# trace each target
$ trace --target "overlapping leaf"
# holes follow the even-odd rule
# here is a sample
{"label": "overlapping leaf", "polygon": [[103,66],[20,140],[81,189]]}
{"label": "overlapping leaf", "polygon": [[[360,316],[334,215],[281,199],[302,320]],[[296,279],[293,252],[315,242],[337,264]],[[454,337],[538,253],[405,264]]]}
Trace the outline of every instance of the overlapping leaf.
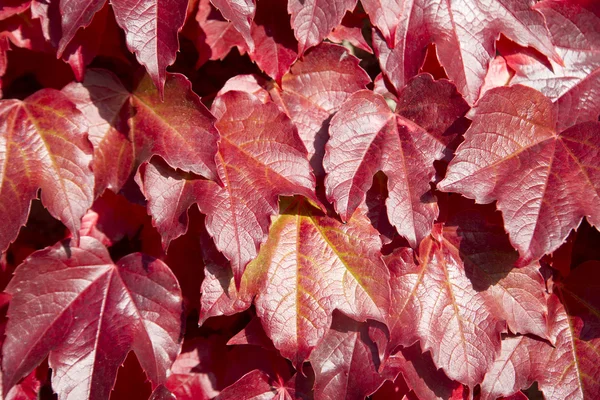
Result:
{"label": "overlapping leaf", "polygon": [[482,385],[482,399],[494,399],[500,396],[507,396],[537,381],[546,399],[567,399],[594,398],[600,396],[600,373],[597,362],[600,347],[598,310],[600,306],[597,296],[598,284],[594,278],[598,275],[598,264],[593,262],[579,266],[564,283],[559,284],[558,296],[552,295],[549,301],[549,323],[551,334],[555,339],[555,345],[526,336],[507,337],[502,342],[502,352],[488,373]]}
{"label": "overlapping leaf", "polygon": [[211,181],[178,179],[175,175],[160,171],[156,165],[149,164],[143,178],[143,190],[149,201],[149,210],[163,237],[165,244],[185,231],[187,221],[179,219],[195,201],[206,216],[206,226],[220,251],[230,260],[236,282],[238,286],[246,264],[257,256],[258,247],[266,238],[270,216],[277,213],[277,196],[299,194],[316,200],[314,191],[315,181],[309,167],[305,149],[289,118],[272,102],[264,104],[254,96],[243,92],[227,92],[215,100],[212,110],[217,118],[217,127],[221,135],[217,160],[218,175],[224,187]]}
{"label": "overlapping leaf", "polygon": [[564,240],[572,229],[578,226],[584,215],[593,226],[600,226],[600,176],[597,169],[597,160],[600,155],[600,122],[589,122],[576,125],[562,132],[557,130],[557,110],[547,97],[533,89],[517,85],[489,90],[479,102],[472,117],[473,122],[449,167],[445,179],[437,185],[441,190],[458,192],[481,203],[489,203],[497,199],[497,206],[503,213],[505,227],[510,236],[511,243],[520,253],[519,264],[526,265],[555,250]]}
{"label": "overlapping leaf", "polygon": [[251,33],[255,45],[254,52],[250,52],[251,59],[268,75],[279,82],[283,76],[298,57],[298,44],[289,25],[290,17],[287,12],[286,7],[286,3],[278,0],[261,0],[252,26]]}
{"label": "overlapping leaf", "polygon": [[[175,60],[175,55],[179,47],[177,36],[183,25],[186,14],[187,0],[144,0],[140,1],[122,0],[111,1],[118,25],[125,31],[127,46],[135,53],[140,64],[144,65],[162,97],[166,76],[166,67],[172,64]],[[58,54],[60,57],[80,28],[86,27],[90,24],[95,13],[103,7],[105,0],[66,0],[54,1],[46,3],[38,0],[33,2],[32,8],[37,15],[44,19],[43,23],[50,40],[58,47]]]}
{"label": "overlapping leaf", "polygon": [[341,23],[342,19],[347,11],[351,11],[356,6],[357,0],[288,0],[288,11],[291,15],[291,24],[299,44],[299,54],[304,53],[307,49],[320,43],[328,36],[331,31]]}
{"label": "overlapping leaf", "polygon": [[283,77],[280,91],[271,91],[275,101],[279,103],[290,117],[298,129],[299,134],[307,148],[313,169],[318,176],[322,176],[322,161],[325,144],[328,138],[327,132],[328,122],[331,116],[338,111],[343,103],[351,94],[366,87],[370,80],[367,74],[358,64],[358,59],[348,53],[343,47],[329,44],[322,44],[306,53],[302,60],[295,63],[290,72]]}
{"label": "overlapping leaf", "polygon": [[[376,31],[373,36],[375,49],[382,69],[396,88],[400,90],[412,76],[416,75],[423,60],[427,45],[432,42],[436,44],[438,56],[448,75],[469,103],[473,103],[477,98],[489,64],[495,53],[495,41],[501,33],[525,46],[531,46],[559,62],[561,61],[552,44],[542,14],[531,8],[533,1],[509,0],[510,1],[488,0],[474,2],[466,0],[447,2],[440,2],[436,0],[407,0],[394,7],[398,16],[402,15],[396,28],[393,46],[385,42],[388,37],[384,30],[384,38]],[[370,12],[372,18],[377,14]],[[376,18],[376,25],[380,24]]]}
{"label": "overlapping leaf", "polygon": [[216,177],[214,158],[217,148],[218,133],[214,125],[214,118],[191,90],[191,84],[183,75],[169,74],[165,85],[164,102],[160,100],[158,93],[148,76],[144,77],[132,92],[126,90],[118,78],[109,71],[93,69],[88,71],[82,83],[73,83],[64,88],[63,92],[75,103],[88,122],[90,139],[94,145],[94,174],[96,178],[96,193],[101,194],[106,187],[118,192],[137,166],[155,154],[161,155],[171,166],[212,178]]}
{"label": "overlapping leaf", "polygon": [[27,374],[49,354],[49,364],[53,371],[52,385],[63,399],[105,398],[109,396],[118,369],[131,349],[135,352],[140,363],[153,383],[158,384],[166,380],[168,370],[180,350],[182,300],[178,282],[167,266],[160,261],[137,253],[126,256],[114,265],[105,247],[92,237],[82,237],[78,247],[67,241],[37,252],[25,261],[15,272],[15,276],[6,290],[13,296],[8,311],[9,320],[3,350],[3,389],[6,393],[19,379]]}
{"label": "overlapping leaf", "polygon": [[428,234],[438,213],[438,208],[429,186],[435,172],[432,162],[443,157],[445,149],[442,135],[451,124],[467,110],[467,105],[448,81],[433,81],[430,75],[419,75],[400,94],[396,113],[391,112],[384,98],[370,91],[359,91],[351,96],[332,119],[329,133],[331,137],[326,146],[326,152],[323,163],[327,175],[325,182],[328,199],[333,202],[338,213],[346,221],[362,202],[376,172],[382,171],[387,175],[389,195],[387,205],[389,220],[414,248]]}
{"label": "overlapping leaf", "polygon": [[256,10],[256,6],[254,0],[211,0],[212,3],[218,8],[225,18],[232,22],[235,27],[245,40],[248,46],[250,51],[254,51],[254,42],[251,33],[251,24]]}
{"label": "overlapping leaf", "polygon": [[92,204],[94,179],[90,168],[92,148],[87,138],[87,125],[83,116],[64,94],[52,89],[39,91],[23,101],[15,100],[0,100],[0,199],[0,207],[3,217],[3,224],[0,230],[0,249],[4,251],[16,237],[21,226],[25,224],[29,212],[31,200],[37,197],[38,190],[42,189],[42,202],[52,215],[63,222],[77,239],[81,219]]}
{"label": "overlapping leaf", "polygon": [[254,302],[266,332],[280,351],[296,365],[300,365],[307,357],[331,324],[331,313],[337,308],[346,314],[363,321],[367,318],[383,320],[389,307],[389,274],[380,256],[381,241],[363,213],[358,213],[345,224],[326,215],[302,198],[282,203],[280,215],[273,220],[267,241],[262,245],[259,255],[248,266],[244,280],[247,285],[241,289],[256,295]]}
{"label": "overlapping leaf", "polygon": [[531,55],[532,51],[517,52],[507,51],[506,58],[509,65],[517,72],[510,83],[527,85],[542,92],[558,105],[558,129],[565,129],[579,122],[598,119],[600,112],[600,17],[580,6],[558,1],[543,1],[534,7],[544,15],[554,44],[565,65],[561,65],[550,59],[544,63]]}
{"label": "overlapping leaf", "polygon": [[[332,400],[340,398],[355,399],[362,399],[376,391],[383,383],[385,379],[378,372],[380,361],[374,344],[369,340],[367,324],[357,322],[341,314],[335,314],[331,327],[319,345],[311,355],[310,360],[315,372],[315,385],[314,390],[316,399],[323,399]],[[360,377],[360,379],[349,379],[352,377]]]}
{"label": "overlapping leaf", "polygon": [[547,312],[544,294],[544,281],[534,265],[519,269],[512,268],[517,255],[511,247],[497,219],[487,220],[484,215],[472,210],[459,214],[447,222],[445,227],[433,237],[427,238],[421,245],[418,265],[414,260],[414,255],[410,249],[399,249],[386,259],[391,274],[392,302],[393,306],[387,323],[390,330],[390,351],[398,345],[408,346],[420,339],[424,350],[431,350],[436,365],[444,369],[448,376],[470,386],[480,382],[494,360],[500,344],[500,333],[504,329],[501,322],[506,321],[512,332],[532,333],[545,338],[549,337],[547,327]]}

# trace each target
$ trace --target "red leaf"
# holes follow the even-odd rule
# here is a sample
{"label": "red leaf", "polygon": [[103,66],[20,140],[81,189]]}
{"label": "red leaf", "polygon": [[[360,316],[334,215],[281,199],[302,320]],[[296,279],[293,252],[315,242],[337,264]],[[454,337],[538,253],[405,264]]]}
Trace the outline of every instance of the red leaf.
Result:
{"label": "red leaf", "polygon": [[199,325],[202,325],[208,318],[225,315],[233,315],[249,308],[253,299],[245,298],[239,294],[234,282],[233,273],[229,262],[216,248],[208,234],[202,234],[200,238],[205,266],[205,276],[201,286],[201,306],[199,320]]}
{"label": "red leaf", "polygon": [[86,135],[87,126],[82,115],[62,93],[52,89],[44,89],[22,101],[16,100],[0,100],[0,130],[3,134],[0,140],[0,169],[2,177],[0,188],[0,208],[4,217],[3,225],[0,231],[0,250],[4,251],[16,237],[21,226],[25,224],[29,212],[31,200],[36,198],[38,190],[42,189],[41,201],[52,215],[66,225],[74,237],[78,238],[81,219],[92,204],[93,196],[93,176],[89,166],[92,159],[91,148]]}
{"label": "red leaf", "polygon": [[538,12],[531,8],[533,1],[511,0],[507,1],[491,0],[472,2],[464,0],[451,2],[440,2],[432,0],[413,0],[404,2],[394,40],[394,46],[389,46],[377,30],[373,35],[374,46],[382,69],[397,89],[401,89],[409,79],[416,74],[424,58],[426,46],[432,42],[436,43],[438,56],[448,75],[471,105],[477,99],[490,61],[495,55],[495,42],[500,32],[526,46],[531,46],[560,62],[560,58],[550,40],[543,16]]}
{"label": "red leaf", "polygon": [[600,176],[595,169],[600,150],[600,122],[581,123],[562,132],[556,130],[557,120],[556,110],[548,98],[533,89],[517,85],[512,87],[502,87],[488,91],[475,108],[472,118],[473,122],[449,167],[446,178],[437,185],[443,191],[456,191],[481,203],[489,203],[497,199],[497,208],[502,211],[506,229],[513,245],[520,252],[519,265],[526,265],[559,247],[573,228],[577,227],[584,215],[594,226],[600,226]]}
{"label": "red leaf", "polygon": [[251,59],[268,75],[279,82],[283,76],[298,57],[298,44],[291,29],[289,22],[290,18],[287,12],[285,2],[278,0],[260,0],[259,6],[251,30],[252,38],[255,44],[255,50],[250,52]]}
{"label": "red leaf", "polygon": [[329,399],[333,400],[342,398],[353,399],[362,399],[376,391],[383,383],[385,379],[378,373],[379,361],[377,351],[373,343],[369,340],[366,324],[357,322],[338,312],[334,317],[331,327],[318,346],[311,355],[310,360],[315,372],[315,397],[324,400]]}
{"label": "red leaf", "polygon": [[[323,162],[327,176],[325,180],[328,200],[332,202],[343,220],[347,220],[364,200],[374,174],[381,169],[388,177],[389,196],[387,202],[389,220],[414,248],[430,232],[433,222],[438,214],[438,208],[429,186],[435,172],[432,162],[443,157],[445,148],[441,138],[447,127],[466,111],[466,104],[448,81],[435,81],[428,75],[421,75],[411,81],[399,96],[397,114],[391,112],[384,98],[369,91],[360,91],[351,96],[333,118],[330,127],[331,137],[326,146],[326,152]],[[415,102],[416,96],[421,96],[423,103]]]}
{"label": "red leaf", "polygon": [[387,260],[392,278],[393,307],[387,323],[391,331],[391,350],[398,344],[410,345],[419,339],[424,351],[430,350],[435,364],[438,368],[443,368],[448,377],[463,383],[472,388],[483,380],[485,374],[494,361],[500,349],[500,334],[505,328],[499,314],[498,306],[492,297],[485,292],[478,291],[477,282],[471,281],[458,249],[448,243],[440,227],[436,225],[435,237],[429,237],[422,242],[419,251],[420,264],[413,263],[411,249],[402,249],[396,252]]}
{"label": "red leaf", "polygon": [[288,11],[291,15],[291,24],[299,44],[299,53],[303,54],[307,49],[320,43],[331,33],[333,29],[339,25],[347,11],[353,10],[358,0],[288,0]]}
{"label": "red leaf", "polygon": [[98,196],[106,187],[116,192],[120,190],[127,179],[137,166],[157,154],[166,160],[171,166],[212,178],[216,177],[214,158],[217,148],[218,133],[214,125],[214,118],[191,90],[191,84],[184,76],[177,74],[169,74],[166,82],[163,103],[147,75],[132,92],[127,91],[117,77],[107,70],[90,69],[82,83],[72,83],[63,90],[75,103],[85,116],[90,127],[90,139],[94,145],[94,172],[97,179],[95,191]]}
{"label": "red leaf", "polygon": [[273,90],[272,95],[290,117],[298,129],[299,134],[307,149],[312,168],[317,176],[323,176],[322,160],[327,139],[328,122],[332,115],[338,111],[345,100],[353,93],[366,87],[370,80],[365,71],[358,65],[359,60],[353,56],[343,47],[324,43],[307,52],[301,61],[296,62],[290,72],[283,77],[281,84],[281,91]]}
{"label": "red leaf", "polygon": [[212,3],[218,8],[225,18],[232,22],[232,23],[245,40],[251,52],[254,50],[254,42],[251,33],[251,25],[255,12],[256,8],[254,0],[211,0]]}
{"label": "red leaf", "polygon": [[[168,267],[160,261],[138,253],[130,255],[113,264],[105,247],[93,238],[83,237],[78,248],[67,241],[32,254],[15,272],[15,276],[6,290],[13,296],[9,307],[6,340],[3,347],[3,386],[5,393],[22,377],[28,373],[50,353],[49,363],[54,375],[52,380],[53,388],[62,395],[76,398],[109,397],[118,368],[130,350],[134,351],[151,381],[155,384],[165,382],[169,368],[180,350],[182,300],[178,283]],[[41,299],[31,303],[31,297]]]}
{"label": "red leaf", "polygon": [[273,381],[267,374],[259,370],[254,370],[245,375],[233,384],[224,390],[217,396],[215,400],[226,400],[249,399],[256,399],[279,398],[277,395],[277,391],[273,386]]}
{"label": "red leaf", "polygon": [[365,23],[366,15],[363,13],[354,11],[356,12],[347,12],[342,21],[327,37],[327,39],[335,43],[341,44],[345,41],[347,41],[353,46],[369,53],[373,53],[373,51],[363,36],[362,29]]}
{"label": "red leaf", "polygon": [[345,224],[325,215],[306,200],[297,199],[293,201],[282,202],[280,215],[273,220],[267,241],[262,245],[259,255],[248,265],[241,289],[256,295],[254,302],[265,331],[282,354],[298,366],[306,359],[330,326],[332,311],[337,309],[361,321],[370,318],[383,321],[389,306],[388,272],[379,255],[381,242],[376,232],[362,213],[358,213]]}
{"label": "red leaf", "polygon": [[376,26],[382,34],[386,42],[390,48],[394,48],[394,40],[398,26],[402,23],[405,23],[401,20],[406,17],[402,15],[407,2],[400,0],[361,0],[361,3],[369,16],[374,26]]}
{"label": "red leaf", "polygon": [[247,263],[256,257],[258,247],[266,238],[270,216],[276,213],[278,196],[300,194],[317,201],[314,193],[315,181],[309,167],[305,150],[291,122],[274,103],[263,104],[255,96],[241,92],[227,92],[215,100],[212,110],[218,119],[217,126],[221,134],[217,164],[220,179],[224,184],[224,188],[211,181],[187,179],[154,163],[149,164],[142,173],[143,190],[149,201],[149,210],[165,244],[185,231],[187,224],[186,218],[181,218],[195,201],[206,216],[206,226],[218,249],[230,260],[237,286]]}
{"label": "red leaf", "polygon": [[195,19],[200,30],[194,31],[190,33],[190,39],[195,42],[197,48],[200,56],[195,68],[198,68],[208,60],[223,60],[233,47],[237,47],[240,54],[244,54],[247,49],[247,43],[244,38],[231,22],[224,20],[218,11],[213,8],[208,0],[200,0],[198,11]]}
{"label": "red leaf", "polygon": [[5,0],[0,7],[0,20],[6,19],[16,14],[22,13],[30,7],[31,0]]}
{"label": "red leaf", "polygon": [[176,53],[179,47],[177,34],[182,29],[186,15],[187,1],[183,0],[111,0],[117,23],[125,32],[127,45],[130,50],[135,52],[137,60],[145,67],[149,75],[156,86],[161,100],[164,94],[164,88],[167,77],[166,68],[174,62]]}
{"label": "red leaf", "polygon": [[223,350],[223,340],[215,335],[208,338],[198,338],[184,343],[182,351],[173,364],[171,368],[172,372],[164,386],[179,399],[184,400],[190,399],[207,400],[215,397],[219,392],[217,389],[216,381],[221,378],[221,370],[224,366],[223,354],[218,354],[217,350]]}
{"label": "red leaf", "polygon": [[563,66],[551,59],[544,63],[526,53],[506,54],[507,63],[517,72],[511,81],[512,84],[523,84],[539,90],[555,102],[558,107],[558,129],[562,130],[578,123],[590,120],[597,120],[600,113],[600,67],[600,17],[585,9],[562,1],[543,1],[534,7],[545,16],[557,53],[565,61]]}
{"label": "red leaf", "polygon": [[598,273],[600,269],[597,262],[590,262],[575,269],[566,280],[558,285],[558,296],[552,295],[548,302],[551,336],[555,338],[555,346],[526,336],[509,337],[502,341],[502,352],[488,373],[482,385],[482,399],[508,395],[530,386],[533,381],[537,381],[540,389],[548,400],[588,398],[600,397],[600,371],[597,366],[597,355],[600,348],[600,341],[598,333],[600,304],[598,300]]}
{"label": "red leaf", "polygon": [[392,357],[392,362],[399,364],[406,383],[411,390],[416,394],[419,399],[461,399],[466,398],[467,392],[463,385],[455,381],[450,380],[446,375],[443,370],[438,369],[433,362],[429,352],[422,353],[418,344],[415,344],[407,348],[402,349]]}

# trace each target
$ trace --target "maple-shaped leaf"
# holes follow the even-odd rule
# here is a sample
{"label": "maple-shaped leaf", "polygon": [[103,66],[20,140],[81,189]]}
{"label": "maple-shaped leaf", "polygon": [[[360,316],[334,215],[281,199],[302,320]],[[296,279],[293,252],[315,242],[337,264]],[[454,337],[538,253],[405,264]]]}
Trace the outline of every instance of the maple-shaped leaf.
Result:
{"label": "maple-shaped leaf", "polygon": [[358,0],[288,0],[288,11],[291,15],[291,22],[294,33],[298,41],[300,54],[304,53],[307,49],[320,43],[329,35],[332,30],[340,24],[347,11],[353,10]]}
{"label": "maple-shaped leaf", "polygon": [[[414,248],[428,234],[438,213],[438,208],[430,188],[430,183],[435,173],[433,161],[443,158],[445,147],[442,136],[446,129],[459,117],[465,113],[468,107],[449,81],[434,81],[430,75],[425,74],[414,78],[400,94],[396,114],[391,111],[383,97],[367,90],[359,91],[351,96],[332,119],[329,131],[330,138],[326,145],[326,151],[323,163],[327,175],[325,181],[328,200],[333,202],[336,210],[343,220],[347,220],[362,202],[375,174],[381,170],[387,175],[389,196],[386,202],[389,220]],[[421,99],[414,99],[419,92]],[[424,93],[434,93],[430,97]]]}
{"label": "maple-shaped leaf", "polygon": [[363,399],[377,390],[386,379],[378,373],[380,362],[375,344],[370,340],[366,323],[359,323],[336,311],[331,327],[310,356],[310,361],[315,373],[315,385],[314,390],[315,398],[324,400],[345,399]]}
{"label": "maple-shaped leaf", "polygon": [[222,15],[234,25],[236,30],[240,33],[246,42],[250,51],[254,51],[254,41],[251,34],[251,25],[256,9],[255,0],[210,0],[220,11]]}
{"label": "maple-shaped leaf", "polygon": [[367,318],[383,321],[389,307],[389,274],[380,256],[381,240],[364,213],[358,213],[345,224],[324,214],[305,199],[300,199],[282,201],[280,214],[272,222],[267,241],[263,244],[257,257],[248,265],[241,290],[256,295],[254,302],[265,331],[282,354],[296,365],[300,365],[327,331],[331,323],[331,314],[335,308],[363,322]]}
{"label": "maple-shaped leaf", "polygon": [[[399,345],[408,346],[420,339],[425,350],[431,350],[436,365],[444,369],[449,377],[471,386],[480,382],[494,359],[499,347],[500,333],[504,328],[501,322],[505,321],[513,332],[532,333],[544,338],[549,338],[547,326],[547,311],[544,294],[545,288],[544,281],[535,264],[519,269],[513,268],[517,255],[510,245],[497,215],[489,217],[474,210],[461,212],[447,222],[443,228],[436,226],[434,234],[422,242],[417,265],[411,249],[401,248],[385,259],[391,273],[392,306],[387,323],[390,330],[390,351]],[[475,346],[476,351],[470,352],[468,346]]]}
{"label": "maple-shaped leaf", "polygon": [[502,342],[502,352],[488,373],[481,387],[482,399],[494,399],[500,396],[507,396],[521,389],[527,388],[535,381],[548,400],[594,398],[600,396],[600,372],[597,363],[600,348],[599,331],[599,316],[600,305],[597,294],[599,263],[590,262],[577,267],[566,280],[558,284],[558,295],[552,295],[549,300],[549,323],[551,334],[555,339],[555,345],[526,336],[507,337]]}
{"label": "maple-shaped leaf", "polygon": [[584,215],[593,226],[600,226],[600,178],[596,166],[600,151],[600,122],[590,122],[579,124],[560,132],[557,128],[557,109],[548,98],[534,89],[519,85],[503,87],[490,90],[479,101],[472,116],[473,122],[449,167],[445,179],[437,185],[443,191],[458,192],[481,203],[489,203],[497,199],[497,208],[502,211],[506,228],[512,244],[520,252],[519,265],[526,265],[559,247],[572,229],[578,226]]}
{"label": "maple-shaped leaf", "polygon": [[52,384],[60,399],[108,398],[117,372],[129,351],[133,350],[149,378],[155,385],[166,381],[167,372],[180,350],[182,299],[178,283],[171,271],[163,262],[138,253],[128,255],[115,264],[102,244],[91,237],[82,237],[78,247],[67,241],[35,253],[17,268],[13,279],[6,290],[12,297],[8,313],[9,320],[3,350],[3,389],[6,393],[19,379],[27,374],[49,354],[49,364],[53,371]]}
{"label": "maple-shaped leaf", "polygon": [[559,108],[558,117],[558,129],[565,129],[579,122],[598,119],[600,112],[600,17],[584,8],[562,1],[543,1],[533,7],[544,15],[557,52],[564,61],[564,66],[553,60],[541,60],[533,55],[529,48],[514,52],[515,49],[500,49],[505,56],[510,67],[516,71],[510,84],[523,84],[539,90],[555,102]]}
{"label": "maple-shaped leaf", "polygon": [[266,239],[269,223],[269,217],[278,211],[277,196],[300,194],[316,201],[314,177],[310,171],[305,149],[290,119],[272,102],[264,104],[256,97],[248,93],[233,91],[225,93],[214,101],[212,109],[217,119],[217,127],[221,135],[216,159],[219,179],[223,182],[224,188],[212,181],[193,179],[166,170],[157,163],[149,163],[142,175],[142,189],[149,201],[149,210],[166,246],[170,240],[184,233],[188,222],[184,215],[194,201],[206,216],[206,227],[219,249],[230,261],[237,286],[247,263],[256,257],[259,245]]}
{"label": "maple-shaped leaf", "polygon": [[477,384],[482,382],[485,374],[494,361],[500,349],[500,334],[506,327],[498,314],[497,305],[489,295],[476,289],[467,274],[458,249],[446,242],[441,227],[437,225],[434,233],[436,237],[428,237],[421,243],[419,264],[414,263],[411,249],[402,249],[394,253],[387,261],[392,279],[390,283],[393,295],[388,324],[391,331],[391,350],[399,344],[410,345],[420,339],[422,349],[431,351],[435,365],[439,368],[443,368],[449,378],[465,384],[472,388]]}
{"label": "maple-shaped leaf", "polygon": [[327,132],[328,122],[331,116],[338,111],[345,100],[355,92],[366,87],[370,80],[368,75],[359,65],[359,60],[348,53],[347,49],[341,46],[324,43],[307,52],[302,59],[293,65],[290,71],[282,78],[281,90],[275,89],[271,91],[274,100],[284,109],[298,128],[298,132],[308,151],[311,165],[317,176],[323,176],[322,160],[325,144],[328,138]]}
{"label": "maple-shaped leaf", "polygon": [[245,375],[233,384],[224,389],[215,400],[257,399],[289,400],[300,399],[305,400],[311,398],[308,394],[310,391],[310,387],[302,389],[302,385],[297,384],[301,377],[297,374],[286,382],[281,379],[275,380],[263,371],[258,370],[254,370]]}
{"label": "maple-shaped leaf", "polygon": [[74,237],[77,238],[81,219],[92,204],[94,179],[90,166],[92,160],[91,147],[86,135],[87,125],[82,115],[62,92],[51,89],[43,89],[23,100],[0,100],[0,174],[2,178],[0,182],[0,207],[3,217],[3,225],[0,231],[0,250],[4,251],[16,237],[20,228],[26,222],[32,200],[36,198],[38,190],[42,189],[41,200],[50,213],[68,227]]}
{"label": "maple-shaped leaf", "polygon": [[263,71],[278,82],[280,82],[283,75],[287,72],[298,56],[298,45],[290,25],[290,17],[286,10],[286,1],[274,0],[260,0],[256,15],[251,28],[251,33],[255,46],[254,50],[249,53],[250,57],[259,67]]}
{"label": "maple-shaped leaf", "polygon": [[169,74],[165,85],[164,102],[160,100],[158,93],[147,74],[132,92],[128,91],[114,74],[106,70],[88,69],[83,83],[72,83],[62,90],[77,106],[88,121],[90,139],[94,145],[94,173],[96,177],[96,194],[101,194],[106,187],[118,192],[135,168],[156,153],[168,162],[171,166],[211,178],[217,177],[214,158],[217,148],[218,133],[214,125],[214,118],[191,89],[191,84],[183,75]]}
{"label": "maple-shaped leaf", "polygon": [[477,100],[490,61],[495,55],[495,41],[501,33],[525,46],[531,46],[559,62],[561,61],[550,40],[543,15],[532,8],[533,0],[487,0],[476,2],[465,0],[442,2],[435,0],[409,0],[402,2],[398,15],[402,15],[396,28],[393,46],[389,46],[385,39],[378,31],[374,31],[373,42],[382,70],[398,90],[402,88],[408,80],[417,73],[423,61],[427,45],[432,42],[436,44],[437,54],[449,77],[471,105]]}

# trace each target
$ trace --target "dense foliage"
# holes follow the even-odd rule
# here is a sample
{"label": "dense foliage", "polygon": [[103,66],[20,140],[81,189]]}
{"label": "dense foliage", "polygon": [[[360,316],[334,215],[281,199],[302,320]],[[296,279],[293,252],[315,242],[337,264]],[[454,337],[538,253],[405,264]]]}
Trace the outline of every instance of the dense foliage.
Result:
{"label": "dense foliage", "polygon": [[0,269],[1,385],[3,399],[319,399],[600,399],[600,91],[600,4],[594,0],[86,0],[3,0],[0,5]]}

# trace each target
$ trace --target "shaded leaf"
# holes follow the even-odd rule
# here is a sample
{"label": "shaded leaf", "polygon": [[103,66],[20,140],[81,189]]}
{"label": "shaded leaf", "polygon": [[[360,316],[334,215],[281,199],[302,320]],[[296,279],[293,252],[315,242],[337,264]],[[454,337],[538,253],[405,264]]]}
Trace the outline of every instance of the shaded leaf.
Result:
{"label": "shaded leaf", "polygon": [[515,70],[515,74],[510,84],[523,84],[539,90],[556,103],[558,108],[558,129],[562,130],[578,123],[590,120],[597,120],[600,113],[600,56],[600,17],[581,7],[560,1],[544,1],[535,6],[545,17],[556,51],[565,62],[562,66],[552,59],[542,62],[528,52],[518,53],[507,52],[506,57],[509,66]]}
{"label": "shaded leaf", "polygon": [[519,265],[526,265],[559,247],[571,230],[578,225],[584,215],[592,225],[600,226],[600,176],[597,171],[596,162],[600,149],[600,122],[590,122],[579,124],[561,132],[557,128],[557,111],[549,99],[533,89],[517,85],[510,87],[503,87],[489,90],[478,103],[472,116],[473,122],[449,167],[445,179],[437,185],[441,190],[458,192],[481,203],[489,203],[497,199],[497,208],[502,211],[506,230],[509,234],[512,245],[520,252]]}
{"label": "shaded leaf", "polygon": [[97,179],[96,194],[101,194],[106,187],[116,192],[120,190],[130,175],[138,165],[150,159],[156,153],[166,160],[171,166],[211,178],[216,178],[216,168],[214,164],[214,156],[217,150],[218,133],[214,125],[214,118],[191,90],[191,84],[183,75],[169,74],[165,85],[164,102],[159,99],[158,93],[152,84],[149,77],[145,76],[133,91],[129,92],[115,75],[105,70],[89,69],[82,83],[72,83],[63,90],[75,103],[84,115],[90,127],[90,139],[94,145],[94,172]]}
{"label": "shaded leaf", "polygon": [[225,18],[232,22],[232,23],[245,40],[251,52],[254,50],[254,42],[251,33],[251,25],[256,9],[255,0],[210,0],[221,12]]}
{"label": "shaded leaf", "polygon": [[495,55],[495,41],[501,33],[526,46],[531,46],[559,62],[561,61],[550,40],[543,16],[537,11],[532,9],[533,1],[507,0],[487,0],[476,2],[465,0],[449,2],[440,2],[433,0],[411,0],[402,2],[399,21],[392,46],[390,46],[377,30],[373,33],[374,47],[379,59],[382,70],[398,90],[402,88],[410,78],[416,74],[424,58],[426,46],[433,41],[436,45],[437,54],[449,77],[471,105],[477,99],[490,61]]}
{"label": "shaded leaf", "polygon": [[600,347],[598,311],[600,307],[597,294],[599,266],[597,262],[589,262],[574,270],[565,281],[558,284],[558,295],[552,295],[549,300],[549,325],[552,337],[556,338],[554,345],[525,336],[509,337],[502,340],[502,352],[488,373],[482,385],[482,399],[495,398],[501,395],[506,396],[537,382],[546,399],[567,399],[596,398],[600,393],[599,377],[600,372],[597,367],[597,355]]}
{"label": "shaded leaf", "polygon": [[[362,399],[376,391],[381,386],[385,380],[378,372],[380,362],[375,345],[369,340],[366,324],[357,322],[339,313],[335,313],[331,327],[310,357],[315,373],[315,398],[320,399],[337,399],[341,398],[356,399]],[[360,379],[354,379],[350,377],[360,377]]]}
{"label": "shaded leaf", "polygon": [[[332,120],[329,133],[331,137],[326,146],[326,152],[323,163],[327,175],[325,181],[328,200],[332,202],[343,220],[347,220],[362,202],[376,172],[382,171],[387,175],[389,196],[386,202],[389,220],[414,248],[430,232],[433,222],[438,214],[438,208],[429,186],[435,172],[432,162],[443,157],[445,148],[441,137],[446,128],[465,112],[467,106],[448,81],[433,81],[430,75],[419,75],[400,93],[397,108],[398,114],[391,112],[384,98],[369,91],[360,91],[351,96]],[[436,93],[431,96],[424,95],[423,88],[431,92]],[[420,95],[422,102],[414,99]]]}

